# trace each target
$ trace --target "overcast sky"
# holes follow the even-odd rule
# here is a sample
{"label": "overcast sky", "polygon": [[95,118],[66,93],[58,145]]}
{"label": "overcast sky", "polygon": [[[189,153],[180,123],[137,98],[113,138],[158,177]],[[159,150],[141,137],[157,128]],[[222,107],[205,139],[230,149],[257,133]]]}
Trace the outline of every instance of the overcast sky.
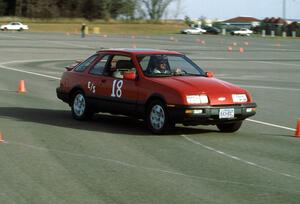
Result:
{"label": "overcast sky", "polygon": [[[181,6],[180,12],[176,12],[174,4],[169,8],[168,16],[172,18],[176,13],[180,13],[179,18],[182,18],[186,15],[192,18],[199,18],[202,16],[212,19],[218,18],[219,19],[227,19],[232,18],[238,16],[251,16],[259,18],[272,17],[282,17],[282,8],[283,0],[174,0],[177,1],[181,1]],[[300,19],[300,0],[286,0],[286,17],[289,19]]]}

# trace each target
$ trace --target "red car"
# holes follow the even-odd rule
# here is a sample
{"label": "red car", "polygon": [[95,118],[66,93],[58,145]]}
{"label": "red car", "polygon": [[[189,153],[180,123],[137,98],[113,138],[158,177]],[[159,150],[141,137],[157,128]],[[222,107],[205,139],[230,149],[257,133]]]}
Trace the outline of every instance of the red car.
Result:
{"label": "red car", "polygon": [[97,52],[82,62],[78,62],[66,68],[67,70],[63,73],[60,85],[57,89],[57,97],[70,105],[73,118],[80,120],[86,119],[98,112],[106,112],[114,114],[119,114],[135,116],[145,120],[149,129],[154,133],[162,133],[171,128],[177,123],[185,125],[216,125],[221,132],[236,132],[240,127],[243,120],[256,114],[256,106],[249,92],[235,85],[220,80],[213,77],[213,73],[204,71],[186,56],[180,53],[171,51],[138,49],[111,49],[109,50],[102,50]]}

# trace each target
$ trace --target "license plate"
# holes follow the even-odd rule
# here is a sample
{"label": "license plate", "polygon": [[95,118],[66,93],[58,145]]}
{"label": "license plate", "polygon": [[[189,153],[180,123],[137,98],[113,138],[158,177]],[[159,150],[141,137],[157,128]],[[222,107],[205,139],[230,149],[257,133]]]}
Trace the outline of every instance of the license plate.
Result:
{"label": "license plate", "polygon": [[220,109],[219,114],[219,118],[222,119],[229,119],[234,118],[234,110],[233,108],[231,109]]}

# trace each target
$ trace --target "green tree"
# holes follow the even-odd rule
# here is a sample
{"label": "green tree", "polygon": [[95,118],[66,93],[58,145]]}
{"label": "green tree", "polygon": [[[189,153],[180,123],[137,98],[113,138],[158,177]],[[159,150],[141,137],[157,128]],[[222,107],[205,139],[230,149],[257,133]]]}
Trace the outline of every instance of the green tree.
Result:
{"label": "green tree", "polygon": [[4,10],[3,14],[7,16],[14,16],[15,14],[16,0],[2,0],[4,6],[2,10]]}
{"label": "green tree", "polygon": [[5,13],[7,5],[7,2],[4,0],[0,0],[0,16],[3,16]]}
{"label": "green tree", "polygon": [[111,1],[110,10],[110,14],[112,18],[117,18],[121,16],[125,18],[128,18],[133,19],[134,17],[137,1],[135,0],[120,0],[118,1]]}
{"label": "green tree", "polygon": [[189,16],[185,16],[184,19],[184,23],[189,26],[190,26],[194,23],[193,22]]}
{"label": "green tree", "polygon": [[162,18],[163,15],[166,10],[166,9],[170,4],[170,3],[175,0],[140,0],[141,5],[146,8],[145,9],[147,14],[150,18],[152,20],[157,21]]}

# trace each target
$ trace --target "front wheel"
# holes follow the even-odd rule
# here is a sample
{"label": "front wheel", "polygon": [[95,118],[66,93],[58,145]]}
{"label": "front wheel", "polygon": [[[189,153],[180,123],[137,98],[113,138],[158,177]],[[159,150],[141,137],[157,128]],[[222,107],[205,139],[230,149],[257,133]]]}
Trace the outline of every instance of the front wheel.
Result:
{"label": "front wheel", "polygon": [[146,120],[148,128],[155,134],[161,134],[165,132],[175,126],[175,123],[172,122],[169,116],[169,114],[166,108],[166,106],[162,101],[156,100],[152,102],[151,102],[148,107],[147,109]]}
{"label": "front wheel", "polygon": [[239,130],[242,124],[242,121],[239,121],[230,123],[217,124],[217,128],[222,132],[225,132],[230,133],[235,132]]}
{"label": "front wheel", "polygon": [[83,92],[81,91],[77,91],[73,96],[73,97],[71,105],[72,117],[77,120],[85,120],[91,117],[92,116],[92,112],[90,111],[88,106],[87,103],[86,98]]}

